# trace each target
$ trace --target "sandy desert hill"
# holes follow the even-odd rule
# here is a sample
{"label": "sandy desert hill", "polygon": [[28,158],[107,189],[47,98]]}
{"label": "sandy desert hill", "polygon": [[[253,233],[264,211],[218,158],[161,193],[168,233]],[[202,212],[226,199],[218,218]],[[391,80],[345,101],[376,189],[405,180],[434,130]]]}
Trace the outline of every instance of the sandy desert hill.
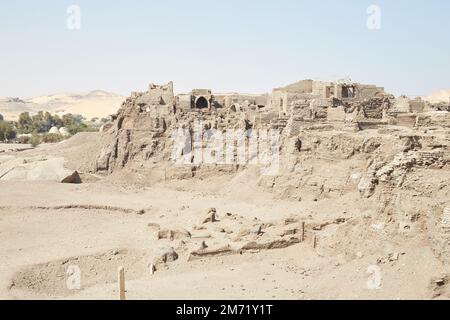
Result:
{"label": "sandy desert hill", "polygon": [[447,102],[449,102],[450,96],[450,89],[444,90],[444,89],[435,92],[425,98],[425,100],[426,100],[432,103]]}
{"label": "sandy desert hill", "polygon": [[87,93],[60,93],[51,95],[28,98],[27,99],[6,97],[7,98],[0,98],[0,112],[7,120],[16,120],[21,112],[27,112],[34,113],[40,111],[47,111],[52,113],[61,114],[70,113],[83,115],[87,120],[96,117],[101,118],[116,113],[124,99],[123,97],[117,94],[98,90]]}

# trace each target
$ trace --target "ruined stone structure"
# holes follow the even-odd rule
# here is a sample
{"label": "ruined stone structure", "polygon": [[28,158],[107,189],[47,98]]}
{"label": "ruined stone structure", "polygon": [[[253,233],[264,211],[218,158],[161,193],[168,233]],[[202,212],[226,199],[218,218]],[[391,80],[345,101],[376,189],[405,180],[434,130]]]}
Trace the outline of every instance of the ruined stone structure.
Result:
{"label": "ruined stone structure", "polygon": [[447,106],[437,105],[433,106],[419,98],[411,100],[405,97],[396,98],[386,93],[382,87],[349,82],[325,82],[309,80],[303,80],[282,88],[275,88],[271,94],[264,94],[254,95],[233,93],[229,94],[215,94],[209,89],[193,89],[190,93],[174,95],[172,82],[164,86],[150,85],[149,90],[143,93],[133,93],[132,97],[136,98],[135,103],[147,113],[156,114],[161,116],[170,114],[179,115],[192,112],[200,112],[204,114],[235,114],[230,120],[239,118],[245,120],[254,126],[263,125],[268,125],[272,127],[284,127],[289,122],[295,126],[295,123],[305,121],[323,121],[357,126],[361,129],[371,128],[385,124],[408,126],[414,126],[422,114],[436,110],[446,110]]}
{"label": "ruined stone structure", "polygon": [[[204,114],[235,114],[230,116],[229,123],[238,118],[243,119],[254,126],[263,125],[268,125],[272,127],[284,127],[290,118],[291,122],[300,121],[338,121],[342,122],[369,119],[387,120],[387,111],[395,98],[385,93],[383,88],[372,85],[364,85],[356,83],[334,82],[324,82],[309,80],[303,80],[285,87],[274,89],[271,94],[241,94],[237,93],[225,94],[215,94],[209,89],[193,89],[190,93],[174,95],[172,82],[161,86],[151,84],[147,92],[141,93],[133,93],[131,99],[135,99],[134,103],[145,112],[151,114],[157,114],[161,116],[170,114],[177,115],[193,112],[200,112]],[[396,113],[407,113],[423,111],[424,107],[420,101],[410,101],[411,106]]]}
{"label": "ruined stone structure", "polygon": [[[354,83],[350,81],[324,82],[309,80],[303,80],[282,88],[275,88],[271,94],[217,94],[209,89],[194,89],[190,93],[174,95],[172,82],[165,85],[150,85],[147,92],[135,92],[124,103],[111,124],[104,127],[104,132],[107,145],[97,159],[96,171],[113,173],[115,169],[125,167],[136,159],[153,161],[138,162],[141,170],[147,172],[153,164],[167,163],[171,158],[172,144],[170,136],[178,127],[192,131],[195,123],[201,122],[205,129],[214,129],[224,132],[231,129],[254,130],[263,130],[276,129],[281,133],[283,144],[288,144],[283,150],[291,150],[290,145],[299,150],[319,147],[312,141],[306,141],[305,134],[312,136],[317,133],[326,135],[329,131],[334,140],[348,133],[352,134],[365,131],[374,132],[378,135],[382,132],[401,132],[405,130],[413,130],[409,135],[413,137],[406,142],[412,150],[429,145],[439,145],[439,143],[424,142],[424,132],[428,132],[434,126],[439,126],[439,132],[450,129],[450,113],[440,105],[433,105],[420,99],[411,100],[406,97],[397,98],[385,92],[382,87]],[[165,178],[179,174],[180,170],[168,164],[168,168],[165,172]],[[187,168],[183,175],[191,176],[199,173],[198,168]],[[398,137],[399,149],[404,148],[404,138]],[[191,157],[192,163],[196,163],[195,155]],[[442,148],[446,148],[446,143],[441,141]],[[370,148],[362,144],[360,148]]]}
{"label": "ruined stone structure", "polygon": [[234,93],[228,94],[213,94],[211,89],[193,89],[189,94],[178,94],[175,98],[175,107],[179,110],[187,111],[192,110],[207,110],[228,108],[235,112],[242,110],[241,106],[249,107],[250,105],[257,106],[261,108],[266,106],[267,100],[267,95],[264,94],[260,95],[250,95]]}

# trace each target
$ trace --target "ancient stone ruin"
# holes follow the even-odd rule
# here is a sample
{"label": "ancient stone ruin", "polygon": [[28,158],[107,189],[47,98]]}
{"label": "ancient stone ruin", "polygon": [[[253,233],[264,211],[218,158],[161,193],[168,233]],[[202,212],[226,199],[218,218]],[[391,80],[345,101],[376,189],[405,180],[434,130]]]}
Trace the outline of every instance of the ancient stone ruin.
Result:
{"label": "ancient stone ruin", "polygon": [[[298,152],[310,150],[319,147],[318,143],[307,141],[315,134],[335,133],[334,137],[356,133],[362,137],[366,130],[378,130],[378,140],[382,138],[384,132],[396,133],[399,143],[408,145],[413,151],[420,147],[436,152],[440,149],[434,145],[428,145],[430,128],[437,134],[449,129],[449,113],[442,104],[432,104],[420,99],[411,100],[406,97],[397,97],[385,92],[384,88],[373,85],[366,85],[349,81],[326,82],[303,80],[281,88],[276,88],[269,94],[215,94],[211,89],[193,89],[190,93],[174,95],[173,82],[163,85],[151,84],[146,92],[134,92],[123,104],[111,123],[102,128],[106,146],[97,158],[95,172],[111,173],[118,168],[138,165],[142,170],[157,163],[160,167],[163,163],[168,165],[172,155],[173,144],[172,133],[180,128],[193,132],[195,123],[201,123],[204,129],[213,129],[222,132],[229,130],[277,130],[281,133],[282,150],[294,148]],[[193,152],[195,147],[202,148],[206,146],[195,146],[191,144],[190,149],[182,152]],[[191,160],[192,164],[197,164],[194,154]],[[341,144],[336,148],[344,148],[350,146]],[[195,171],[200,168],[189,167]],[[192,171],[183,174],[192,175]]]}

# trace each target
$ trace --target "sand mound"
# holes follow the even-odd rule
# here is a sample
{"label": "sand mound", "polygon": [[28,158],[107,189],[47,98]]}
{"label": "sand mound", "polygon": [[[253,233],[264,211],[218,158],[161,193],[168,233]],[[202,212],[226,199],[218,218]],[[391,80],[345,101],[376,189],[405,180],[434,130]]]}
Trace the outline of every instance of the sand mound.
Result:
{"label": "sand mound", "polygon": [[120,106],[122,102],[122,97],[105,97],[100,99],[92,98],[77,102],[60,113],[65,114],[63,113],[79,114],[83,115],[86,119],[99,118],[103,118],[116,113]]}
{"label": "sand mound", "polygon": [[22,152],[21,156],[31,157],[45,154],[49,156],[61,158],[65,158],[64,166],[72,171],[75,170],[81,173],[87,173],[92,172],[95,167],[96,156],[98,155],[101,144],[101,136],[99,133],[85,132],[83,133],[79,133],[67,140],[54,144],[44,144],[35,149]]}
{"label": "sand mound", "polygon": [[445,103],[449,102],[450,98],[450,89],[446,90],[441,90],[433,93],[424,99],[432,103],[447,102]]}
{"label": "sand mound", "polygon": [[70,93],[63,93],[45,96],[35,97],[27,99],[13,98],[0,98],[0,109],[6,120],[17,120],[20,113],[25,112],[36,113],[39,111],[47,111],[51,113],[64,114],[69,113],[82,115],[89,120],[94,117],[101,118],[106,117],[117,112],[121,105],[124,99],[122,96],[112,93],[98,90],[87,93],[76,94]]}

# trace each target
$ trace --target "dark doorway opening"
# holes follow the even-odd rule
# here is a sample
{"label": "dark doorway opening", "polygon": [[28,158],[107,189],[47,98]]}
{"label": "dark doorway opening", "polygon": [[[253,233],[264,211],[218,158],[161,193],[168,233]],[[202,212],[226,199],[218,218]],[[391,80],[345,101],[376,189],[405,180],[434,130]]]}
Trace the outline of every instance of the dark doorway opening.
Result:
{"label": "dark doorway opening", "polygon": [[345,98],[354,98],[355,96],[355,87],[351,86],[343,86],[342,89],[342,97]]}
{"label": "dark doorway opening", "polygon": [[196,108],[201,109],[208,108],[209,106],[209,104],[206,98],[202,97],[199,97],[197,100],[196,104]]}

